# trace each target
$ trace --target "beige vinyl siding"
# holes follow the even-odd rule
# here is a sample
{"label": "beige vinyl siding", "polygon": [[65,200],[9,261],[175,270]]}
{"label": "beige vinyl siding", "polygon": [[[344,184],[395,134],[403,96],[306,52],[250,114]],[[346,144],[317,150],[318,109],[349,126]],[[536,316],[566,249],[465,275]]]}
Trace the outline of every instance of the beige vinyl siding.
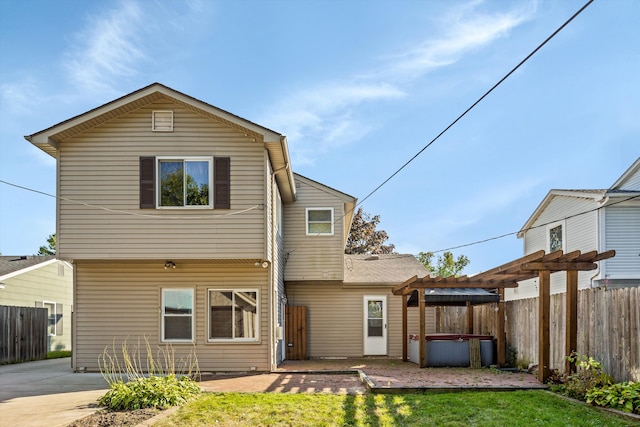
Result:
{"label": "beige vinyl siding", "polygon": [[32,307],[40,306],[43,301],[52,302],[58,304],[58,313],[63,315],[58,321],[57,335],[50,337],[49,350],[71,350],[71,329],[72,323],[71,319],[73,306],[73,271],[69,264],[59,261],[54,261],[25,272],[3,280],[4,288],[0,290],[0,305]]}
{"label": "beige vinyl siding", "polygon": [[[362,357],[364,346],[364,307],[363,296],[368,295],[377,296],[386,294],[388,323],[387,335],[388,341],[388,357],[402,357],[402,297],[393,295],[389,287],[344,287],[340,284],[332,283],[287,283],[288,305],[296,305],[307,306],[307,343],[308,355],[313,358],[332,357]],[[419,332],[419,314],[417,308],[408,308],[408,334],[415,334]],[[435,309],[431,307],[427,309],[427,333],[435,333]]]}
{"label": "beige vinyl siding", "polygon": [[[76,290],[75,347],[74,352],[75,368],[85,367],[89,372],[98,370],[98,357],[106,347],[112,352],[113,344],[118,352],[124,339],[130,344],[135,344],[147,337],[154,351],[158,347],[161,328],[161,289],[166,288],[194,288],[195,310],[195,344],[171,344],[177,356],[184,356],[195,349],[201,371],[248,371],[254,368],[261,371],[269,370],[269,305],[268,270],[250,264],[242,265],[218,265],[202,263],[187,263],[176,260],[176,269],[164,270],[164,261],[118,262],[103,262],[79,261],[75,264],[77,285]],[[210,343],[207,339],[208,335],[207,322],[208,289],[257,289],[259,293],[259,327],[260,341],[256,343]]]}
{"label": "beige vinyl siding", "polygon": [[[263,145],[237,130],[173,104],[158,103],[148,105],[60,143],[59,156],[59,194],[62,198],[59,203],[58,254],[61,258],[80,259],[113,258],[120,259],[189,258],[265,258],[265,209],[255,209],[235,215],[227,215],[264,204],[265,192],[265,153]],[[139,160],[141,156],[190,156],[231,157],[231,209],[139,209]],[[174,132],[151,132],[151,115],[153,110],[174,110]]]}
{"label": "beige vinyl siding", "polygon": [[[285,272],[285,280],[289,281],[302,280],[343,280],[343,258],[344,250],[343,231],[344,201],[328,191],[324,191],[315,186],[310,185],[302,179],[297,179],[297,199],[295,203],[284,205],[284,220],[285,250],[287,257]],[[334,216],[334,235],[306,235],[306,208],[333,208]]]}

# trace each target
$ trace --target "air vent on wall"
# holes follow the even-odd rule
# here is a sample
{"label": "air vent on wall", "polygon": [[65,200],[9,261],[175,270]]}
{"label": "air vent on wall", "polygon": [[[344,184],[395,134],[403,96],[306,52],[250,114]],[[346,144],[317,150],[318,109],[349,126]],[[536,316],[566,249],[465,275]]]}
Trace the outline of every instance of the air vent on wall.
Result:
{"label": "air vent on wall", "polygon": [[152,131],[159,132],[173,132],[173,111],[162,110],[164,111],[152,111]]}

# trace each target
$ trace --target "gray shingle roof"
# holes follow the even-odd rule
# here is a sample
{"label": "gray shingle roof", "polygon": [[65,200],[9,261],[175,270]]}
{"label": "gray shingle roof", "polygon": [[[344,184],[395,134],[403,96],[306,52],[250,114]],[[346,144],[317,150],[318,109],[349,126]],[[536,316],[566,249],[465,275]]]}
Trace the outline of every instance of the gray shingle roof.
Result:
{"label": "gray shingle roof", "polygon": [[26,268],[31,267],[55,258],[55,256],[0,256],[0,277]]}
{"label": "gray shingle roof", "polygon": [[382,254],[378,255],[344,255],[345,269],[345,274],[344,283],[361,284],[385,284],[389,285],[401,283],[414,276],[423,277],[430,275],[428,271],[412,254]]}

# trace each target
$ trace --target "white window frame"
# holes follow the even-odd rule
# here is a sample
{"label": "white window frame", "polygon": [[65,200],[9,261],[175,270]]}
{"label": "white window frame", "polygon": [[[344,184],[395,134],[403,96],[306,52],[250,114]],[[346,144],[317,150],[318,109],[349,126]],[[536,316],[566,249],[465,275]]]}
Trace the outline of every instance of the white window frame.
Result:
{"label": "white window frame", "polygon": [[[210,343],[256,343],[260,342],[260,291],[256,288],[225,289],[213,288],[207,288],[207,341]],[[211,338],[211,292],[232,292],[235,301],[235,294],[242,292],[256,292],[256,298],[255,337],[251,338],[236,337],[228,338]],[[235,335],[235,310],[232,310],[232,335]]]}
{"label": "white window frame", "polygon": [[[334,208],[330,207],[314,207],[312,208],[306,208],[305,213],[305,231],[307,236],[334,236]],[[313,211],[327,211],[327,210],[331,212],[331,217],[330,221],[331,225],[331,233],[313,233],[309,232],[309,227],[310,223],[309,218],[309,213]],[[315,221],[311,223],[321,223],[319,222]],[[327,222],[322,222],[323,223]]]}
{"label": "white window frame", "polygon": [[[155,164],[156,174],[155,180],[156,184],[156,209],[212,209],[213,207],[214,192],[213,183],[213,171],[214,158],[211,156],[156,156],[156,166]],[[208,170],[209,200],[208,205],[194,205],[172,206],[161,206],[161,174],[160,165],[162,161],[180,161],[184,162],[197,161],[204,161],[208,162]],[[186,185],[183,185],[183,195],[186,203]]]}
{"label": "white window frame", "polygon": [[550,234],[551,230],[561,225],[561,231],[562,243],[560,249],[564,252],[566,252],[566,226],[565,221],[559,221],[548,225],[546,229],[546,250],[551,254],[551,239]]}
{"label": "white window frame", "polygon": [[[161,329],[160,342],[167,343],[193,343],[195,340],[195,288],[161,288],[161,305],[160,309],[161,325]],[[165,293],[171,291],[191,291],[191,314],[165,314]],[[165,317],[191,317],[191,337],[187,339],[165,339]]]}
{"label": "white window frame", "polygon": [[[57,302],[43,300],[42,305],[45,308],[47,308],[47,330],[48,336],[57,336],[57,325],[58,321],[57,314]],[[49,328],[50,324],[49,324],[51,314],[54,320],[53,325],[53,333],[49,332]],[[52,306],[53,313],[49,313],[49,307]]]}

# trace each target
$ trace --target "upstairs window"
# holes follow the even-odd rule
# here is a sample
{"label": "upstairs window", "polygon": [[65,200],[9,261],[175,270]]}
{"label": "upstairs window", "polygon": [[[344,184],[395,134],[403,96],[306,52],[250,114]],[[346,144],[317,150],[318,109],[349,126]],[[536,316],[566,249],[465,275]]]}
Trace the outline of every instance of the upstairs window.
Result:
{"label": "upstairs window", "polygon": [[558,250],[564,250],[564,236],[563,227],[562,223],[551,224],[548,228],[548,242],[549,252],[554,252]]}
{"label": "upstairs window", "polygon": [[158,207],[212,207],[212,158],[189,157],[187,158],[158,158]]}
{"label": "upstairs window", "polygon": [[306,235],[334,235],[334,230],[333,221],[334,213],[333,208],[306,208]]}
{"label": "upstairs window", "polygon": [[172,157],[140,157],[140,209],[169,208],[202,208],[231,209],[230,157],[186,157],[174,156]]}

